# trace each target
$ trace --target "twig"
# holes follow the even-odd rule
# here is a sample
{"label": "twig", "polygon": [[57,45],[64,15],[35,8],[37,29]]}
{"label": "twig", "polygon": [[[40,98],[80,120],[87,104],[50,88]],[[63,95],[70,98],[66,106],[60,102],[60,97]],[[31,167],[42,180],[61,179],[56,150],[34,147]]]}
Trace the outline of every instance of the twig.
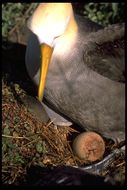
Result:
{"label": "twig", "polygon": [[7,169],[8,170],[14,168],[12,169],[17,169],[17,166],[16,165],[12,165],[10,166],[2,166],[2,170],[6,170]]}
{"label": "twig", "polygon": [[69,142],[67,144],[69,149],[71,153],[71,155],[73,158],[75,165],[77,165],[77,163],[74,155],[70,145]]}
{"label": "twig", "polygon": [[3,173],[11,173],[11,171],[6,170],[2,170]]}
{"label": "twig", "polygon": [[26,10],[25,15],[26,16],[27,16],[33,7],[33,4],[31,4],[29,8]]}
{"label": "twig", "polygon": [[3,107],[6,106],[11,105],[8,103],[3,103],[2,105]]}
{"label": "twig", "polygon": [[[17,23],[9,32],[9,37],[21,23],[21,21],[24,22],[24,21],[26,18],[26,17],[32,8],[33,6],[33,5],[32,3],[25,13],[23,18],[20,19]],[[23,19],[23,20],[22,21],[22,19]]]}
{"label": "twig", "polygon": [[30,141],[27,137],[17,137],[6,135],[2,134],[2,137],[10,138],[19,139],[26,139]]}
{"label": "twig", "polygon": [[53,120],[49,122],[46,126],[47,127],[49,127],[55,120],[54,118]]}
{"label": "twig", "polygon": [[11,184],[14,183],[14,182],[18,176],[19,176],[24,172],[20,170],[22,169],[18,168],[18,170],[15,174],[13,180],[12,178]]}
{"label": "twig", "polygon": [[38,140],[39,139],[35,139],[26,144],[21,147],[23,147],[33,143],[34,142]]}
{"label": "twig", "polygon": [[58,153],[58,151],[59,151],[57,147],[54,143],[50,143],[52,142],[46,135],[42,134],[41,134],[47,141],[51,147],[56,149]]}
{"label": "twig", "polygon": [[121,166],[126,163],[125,162],[125,161],[124,161],[121,163],[117,164],[116,168],[117,167]]}

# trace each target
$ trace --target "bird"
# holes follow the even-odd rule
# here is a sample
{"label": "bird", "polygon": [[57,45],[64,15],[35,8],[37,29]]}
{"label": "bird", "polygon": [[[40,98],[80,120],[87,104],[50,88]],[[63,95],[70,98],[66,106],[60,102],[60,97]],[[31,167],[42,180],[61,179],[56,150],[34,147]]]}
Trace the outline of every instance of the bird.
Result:
{"label": "bird", "polygon": [[[48,167],[44,168],[37,165],[36,166],[32,165],[29,167],[27,167],[26,172],[26,174],[19,180],[18,181],[18,185],[23,186],[31,187],[32,186],[63,186],[61,185],[69,186],[74,185],[79,186],[79,185],[87,187],[106,187],[104,186],[111,187],[122,187],[126,184],[119,183],[116,179],[115,181],[114,175],[113,177],[106,176],[104,177],[90,173],[89,173],[78,168],[75,168],[71,166],[64,166]],[[11,184],[14,185],[16,184]]]}
{"label": "bird", "polygon": [[40,3],[31,16],[28,21],[27,24],[31,34],[28,39],[26,53],[26,66],[28,74],[37,87],[38,89],[38,98],[41,103],[44,102],[54,111],[66,119],[76,124],[86,131],[94,131],[109,139],[120,141],[125,140],[125,77],[124,44],[124,32],[125,28],[124,23],[113,24],[105,27],[79,15],[75,14],[71,3]]}

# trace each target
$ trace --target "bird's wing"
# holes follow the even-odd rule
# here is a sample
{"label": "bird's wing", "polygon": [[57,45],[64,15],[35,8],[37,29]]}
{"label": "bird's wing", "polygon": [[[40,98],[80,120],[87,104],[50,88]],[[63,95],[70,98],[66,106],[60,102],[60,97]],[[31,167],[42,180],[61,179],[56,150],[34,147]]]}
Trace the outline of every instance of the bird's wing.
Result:
{"label": "bird's wing", "polygon": [[84,62],[89,68],[102,75],[116,81],[120,81],[124,82],[125,80],[125,74],[124,47],[124,33],[125,27],[123,23],[119,24],[117,24],[111,25],[95,32],[90,33],[85,41],[84,50]]}

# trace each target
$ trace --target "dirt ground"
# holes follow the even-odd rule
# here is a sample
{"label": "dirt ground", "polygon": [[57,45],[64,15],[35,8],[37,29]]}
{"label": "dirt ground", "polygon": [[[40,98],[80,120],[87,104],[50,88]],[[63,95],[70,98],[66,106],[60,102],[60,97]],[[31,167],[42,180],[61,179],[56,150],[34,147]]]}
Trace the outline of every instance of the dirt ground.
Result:
{"label": "dirt ground", "polygon": [[[23,102],[24,97],[28,95],[36,97],[37,90],[33,84],[30,80],[27,74],[25,66],[25,45],[8,42],[3,41],[2,46],[2,184],[18,184],[18,179],[23,180],[27,170],[31,165],[36,165],[44,167],[53,166],[65,165],[66,166],[76,166],[83,167],[92,163],[85,163],[74,155],[71,147],[73,140],[82,130],[75,126],[69,127],[62,127],[56,126],[51,122],[44,124],[37,119],[35,115],[32,114],[27,106]],[[117,180],[120,184],[124,184],[125,178],[125,159],[123,154],[121,154],[102,172],[102,176],[110,175],[117,176]],[[115,147],[114,143],[105,139],[106,146],[106,150],[104,156],[108,155]]]}

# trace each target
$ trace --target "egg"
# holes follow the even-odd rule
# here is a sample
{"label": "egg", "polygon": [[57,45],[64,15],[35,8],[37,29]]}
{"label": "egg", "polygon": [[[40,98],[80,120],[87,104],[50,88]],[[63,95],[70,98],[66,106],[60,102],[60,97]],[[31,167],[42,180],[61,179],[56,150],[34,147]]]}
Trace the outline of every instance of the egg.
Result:
{"label": "egg", "polygon": [[94,132],[84,132],[82,133],[76,137],[73,143],[73,150],[75,155],[79,158],[85,161],[89,161],[91,162],[101,159],[105,151],[105,143],[102,137],[98,134]]}

